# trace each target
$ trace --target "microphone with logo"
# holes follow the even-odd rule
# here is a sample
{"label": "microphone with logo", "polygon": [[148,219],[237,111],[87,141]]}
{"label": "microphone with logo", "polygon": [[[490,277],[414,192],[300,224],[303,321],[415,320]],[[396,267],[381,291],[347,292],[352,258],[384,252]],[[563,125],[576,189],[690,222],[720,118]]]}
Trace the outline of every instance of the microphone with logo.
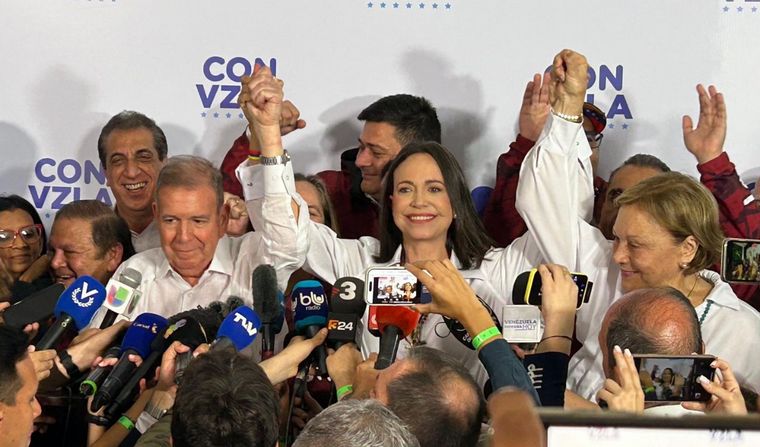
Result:
{"label": "microphone with logo", "polygon": [[275,336],[282,328],[284,309],[283,311],[282,301],[278,299],[278,284],[275,270],[271,265],[263,264],[256,267],[252,274],[252,292],[254,309],[261,319],[261,359],[264,360],[271,358],[274,354],[274,348]]}
{"label": "microphone with logo", "polygon": [[104,329],[111,326],[118,315],[122,315],[128,313],[137,303],[142,293],[137,289],[140,285],[142,277],[140,272],[131,268],[125,268],[121,273],[118,280],[112,278],[106,285],[107,296],[103,306],[107,311],[100,325],[100,329]]}
{"label": "microphone with logo", "polygon": [[377,322],[381,334],[378,357],[373,368],[379,370],[387,368],[395,361],[399,346],[400,340],[411,335],[419,321],[420,315],[417,311],[412,310],[405,306],[375,306]]}
{"label": "microphone with logo", "polygon": [[[258,334],[262,324],[261,320],[254,310],[246,306],[240,306],[229,313],[220,326],[215,339],[210,346],[210,350],[234,349],[239,352],[248,347],[254,341]],[[176,360],[175,373],[175,382],[179,384],[186,368],[189,364],[193,357],[191,351],[178,356]]]}
{"label": "microphone with logo", "polygon": [[333,286],[329,302],[328,325],[328,333],[327,342],[330,347],[337,350],[343,344],[355,342],[358,324],[366,309],[366,304],[364,300],[364,281],[351,277],[344,277],[338,279]]}
{"label": "microphone with logo", "polygon": [[[323,287],[318,281],[312,280],[304,280],[297,283],[293,288],[291,295],[295,305],[294,318],[295,330],[298,335],[303,335],[309,338],[314,337],[320,330],[326,326],[328,314],[328,307]],[[326,360],[326,348],[322,345],[316,348],[312,354],[315,358],[316,363],[315,367],[317,375],[323,375],[327,374]]]}
{"label": "microphone with logo", "polygon": [[77,278],[63,293],[56,304],[54,311],[56,320],[45,333],[35,347],[37,351],[51,349],[73,325],[79,331],[86,327],[102,304],[105,298],[105,288],[96,280],[90,276],[84,275]]}
{"label": "microphone with logo", "polygon": [[132,375],[137,368],[136,364],[127,359],[129,355],[138,355],[144,359],[151,353],[151,345],[154,340],[165,328],[167,324],[167,319],[159,315],[150,313],[143,313],[134,320],[125,334],[121,347],[121,355],[118,361],[105,379],[101,387],[97,390],[97,384],[93,381],[95,391],[91,406],[91,411],[96,412],[102,407],[113,400],[116,394],[120,392],[124,384]]}
{"label": "microphone with logo", "polygon": [[[171,317],[167,326],[152,342],[150,348],[151,352],[135,370],[116,397],[106,409],[106,418],[113,420],[132,402],[140,380],[155,369],[163,354],[174,341],[179,341],[183,344],[193,349],[199,345],[208,342],[207,331],[203,324],[191,315],[204,313],[207,309],[196,309]],[[198,315],[202,320],[205,315]]]}

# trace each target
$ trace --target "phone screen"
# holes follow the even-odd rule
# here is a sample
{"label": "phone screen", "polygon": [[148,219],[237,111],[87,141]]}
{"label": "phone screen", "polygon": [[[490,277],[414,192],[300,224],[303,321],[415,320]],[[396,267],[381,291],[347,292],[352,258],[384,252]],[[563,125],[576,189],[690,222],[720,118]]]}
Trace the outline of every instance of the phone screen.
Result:
{"label": "phone screen", "polygon": [[368,274],[368,279],[367,283],[369,288],[367,296],[371,305],[410,305],[430,302],[430,297],[426,290],[418,281],[416,277],[404,269],[385,269],[370,271]]}
{"label": "phone screen", "polygon": [[[583,303],[588,302],[590,295],[590,290],[593,284],[593,283],[588,280],[588,275],[576,273],[571,273],[571,277],[578,288],[578,293],[577,308],[580,308]],[[530,287],[526,297],[526,304],[538,305],[542,305],[542,291],[541,293],[542,284],[541,277],[537,270],[532,275]]]}
{"label": "phone screen", "polygon": [[715,357],[698,356],[676,357],[634,356],[646,402],[665,402],[704,401],[709,400],[710,396],[702,387],[697,378],[702,375],[712,380],[715,370],[709,366]]}
{"label": "phone screen", "polygon": [[760,240],[738,239],[726,239],[723,248],[723,254],[722,276],[725,281],[730,282],[760,283]]}

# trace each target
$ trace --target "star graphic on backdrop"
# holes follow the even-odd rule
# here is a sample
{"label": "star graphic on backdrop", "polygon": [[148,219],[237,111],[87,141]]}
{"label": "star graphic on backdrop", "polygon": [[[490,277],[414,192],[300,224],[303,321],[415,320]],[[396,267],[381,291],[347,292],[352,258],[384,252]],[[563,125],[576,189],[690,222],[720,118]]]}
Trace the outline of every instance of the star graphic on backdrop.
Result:
{"label": "star graphic on backdrop", "polygon": [[629,126],[627,123],[623,123],[625,124],[622,124],[622,128],[625,130],[626,130],[630,127]]}
{"label": "star graphic on backdrop", "polygon": [[396,10],[399,6],[399,3],[394,3],[393,6]]}
{"label": "star graphic on backdrop", "polygon": [[231,118],[232,115],[229,111],[227,114],[226,112],[226,116],[228,119]]}
{"label": "star graphic on backdrop", "polygon": [[383,8],[387,7],[386,6],[386,3],[382,2],[384,3],[380,3],[380,7]]}
{"label": "star graphic on backdrop", "polygon": [[245,118],[244,117],[244,114],[243,113],[239,113],[238,117],[241,119]]}
{"label": "star graphic on backdrop", "polygon": [[437,3],[433,3],[432,5],[433,9],[437,9],[438,8],[438,4]]}
{"label": "star graphic on backdrop", "polygon": [[752,11],[753,13],[757,12],[758,8],[754,6],[752,7]]}
{"label": "star graphic on backdrop", "polygon": [[726,5],[723,9],[724,12],[728,12],[730,8],[727,6]]}
{"label": "star graphic on backdrop", "polygon": [[45,217],[49,219],[51,217],[50,213],[45,213]]}
{"label": "star graphic on backdrop", "polygon": [[207,114],[205,111],[201,113],[201,116],[205,118],[207,115]]}
{"label": "star graphic on backdrop", "polygon": [[424,9],[425,5],[424,3],[420,3],[419,5],[420,9]]}
{"label": "star graphic on backdrop", "polygon": [[743,7],[739,6],[738,8],[737,6],[737,11],[741,13],[742,11],[743,13]]}
{"label": "star graphic on backdrop", "polygon": [[373,4],[374,3],[371,2],[367,3],[367,7],[370,8],[374,7],[373,6]]}
{"label": "star graphic on backdrop", "polygon": [[219,117],[219,113],[217,112],[216,112],[213,114],[214,118],[218,118]]}
{"label": "star graphic on backdrop", "polygon": [[450,3],[446,3],[445,6],[446,9],[451,9],[451,5],[452,6]]}
{"label": "star graphic on backdrop", "polygon": [[610,124],[607,126],[611,129],[614,129],[615,124],[614,126],[614,124]]}
{"label": "star graphic on backdrop", "polygon": [[408,9],[411,8],[412,8],[412,4],[411,3],[407,3],[406,6]]}

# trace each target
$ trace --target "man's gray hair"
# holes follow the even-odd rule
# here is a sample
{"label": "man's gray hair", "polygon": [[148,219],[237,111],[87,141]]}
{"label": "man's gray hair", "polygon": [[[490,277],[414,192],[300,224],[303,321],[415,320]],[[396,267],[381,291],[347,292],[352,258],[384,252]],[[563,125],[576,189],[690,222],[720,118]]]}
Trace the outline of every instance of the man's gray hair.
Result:
{"label": "man's gray hair", "polygon": [[334,447],[419,447],[419,443],[403,422],[390,410],[374,399],[359,400],[349,399],[330,406],[309,422],[299,435],[293,447],[322,447],[328,445]]}
{"label": "man's gray hair", "polygon": [[179,187],[193,189],[204,186],[211,187],[216,196],[217,208],[221,208],[224,203],[224,197],[222,179],[221,173],[211,162],[204,158],[190,155],[177,155],[169,158],[159,174],[155,193],[155,197],[157,202],[159,192],[162,187]]}

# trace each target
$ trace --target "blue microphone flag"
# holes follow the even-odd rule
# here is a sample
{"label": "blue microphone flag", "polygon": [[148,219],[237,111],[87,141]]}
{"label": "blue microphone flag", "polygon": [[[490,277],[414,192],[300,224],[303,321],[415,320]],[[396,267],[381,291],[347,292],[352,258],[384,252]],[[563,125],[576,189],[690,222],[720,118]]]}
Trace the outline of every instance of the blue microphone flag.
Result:
{"label": "blue microphone flag", "polygon": [[163,331],[167,324],[167,319],[159,315],[150,313],[142,313],[132,322],[125,335],[122,344],[122,352],[131,349],[137,352],[142,358],[146,358],[152,351],[151,346],[152,341]]}
{"label": "blue microphone flag", "polygon": [[72,317],[78,330],[81,330],[89,324],[96,311],[100,308],[104,301],[106,296],[105,287],[91,276],[84,275],[77,278],[63,293],[56,304],[54,311],[55,317],[60,318],[64,313]]}
{"label": "blue microphone flag", "polygon": [[237,351],[243,350],[254,341],[259,332],[261,325],[261,321],[257,313],[249,307],[245,306],[240,306],[229,313],[222,323],[217,333],[217,339],[228,338],[232,343]]}

